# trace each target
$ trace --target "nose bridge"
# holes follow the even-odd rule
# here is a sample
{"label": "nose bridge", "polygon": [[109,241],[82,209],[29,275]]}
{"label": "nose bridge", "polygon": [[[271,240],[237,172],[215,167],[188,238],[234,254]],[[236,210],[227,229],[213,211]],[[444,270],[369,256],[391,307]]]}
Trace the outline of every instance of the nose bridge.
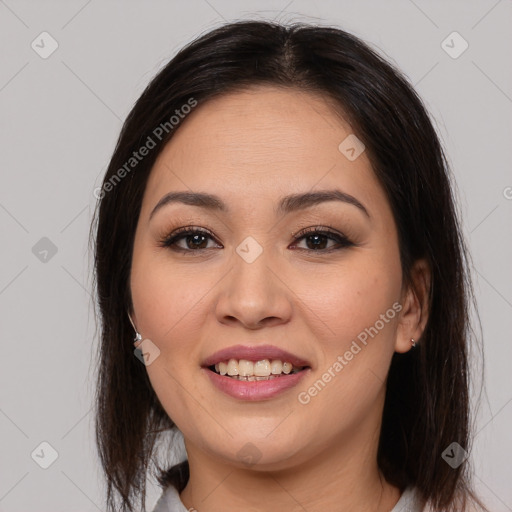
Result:
{"label": "nose bridge", "polygon": [[255,237],[249,235],[240,242],[235,248],[235,252],[233,255],[233,272],[231,285],[235,287],[241,295],[251,296],[262,293],[266,296],[268,302],[269,296],[272,292],[273,280],[269,277],[274,275],[270,269],[272,265],[271,256],[271,251],[268,247],[264,247]]}
{"label": "nose bridge", "polygon": [[247,236],[235,249],[232,258],[232,269],[222,290],[217,307],[217,314],[221,317],[233,317],[247,325],[256,324],[269,317],[278,317],[283,319],[289,315],[290,310],[289,299],[286,292],[286,288],[276,276],[275,263],[272,256],[273,251],[264,247],[253,236]]}

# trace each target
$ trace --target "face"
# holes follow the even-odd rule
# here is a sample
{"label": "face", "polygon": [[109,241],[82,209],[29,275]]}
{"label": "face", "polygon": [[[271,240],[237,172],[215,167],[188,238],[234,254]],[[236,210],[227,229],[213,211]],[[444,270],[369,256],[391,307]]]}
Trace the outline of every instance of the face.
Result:
{"label": "face", "polygon": [[[355,446],[378,429],[383,403],[386,377],[393,352],[406,350],[409,342],[400,334],[401,310],[404,299],[396,226],[385,194],[374,174],[365,152],[350,151],[351,128],[321,96],[289,89],[256,87],[205,102],[189,114],[157,159],[147,183],[135,237],[130,283],[134,307],[132,318],[143,338],[150,340],[149,350],[158,355],[146,368],[153,387],[163,407],[185,437],[187,451],[199,451],[227,464],[242,466],[249,458],[261,469],[293,467],[337,446]],[[202,366],[219,350],[228,349],[219,359],[226,361],[233,345],[253,348],[251,353],[232,352],[233,358],[257,361],[282,359],[261,347],[270,345],[298,357],[306,368],[297,374],[246,382],[219,375]],[[162,198],[172,192],[203,193],[218,196],[213,205],[169,201],[153,211]],[[283,201],[283,197],[332,191],[329,201]],[[257,364],[265,374],[265,362]]]}

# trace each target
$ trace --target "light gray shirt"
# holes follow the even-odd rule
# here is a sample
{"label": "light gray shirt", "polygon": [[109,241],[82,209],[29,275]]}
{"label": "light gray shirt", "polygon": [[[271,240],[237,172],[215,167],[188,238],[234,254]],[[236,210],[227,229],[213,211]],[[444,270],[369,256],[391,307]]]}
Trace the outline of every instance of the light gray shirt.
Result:
{"label": "light gray shirt", "polygon": [[[181,500],[179,494],[174,486],[168,486],[159,499],[152,512],[190,512],[195,509],[187,509]],[[423,509],[419,505],[414,488],[408,487],[402,494],[399,500],[390,512],[422,512]]]}

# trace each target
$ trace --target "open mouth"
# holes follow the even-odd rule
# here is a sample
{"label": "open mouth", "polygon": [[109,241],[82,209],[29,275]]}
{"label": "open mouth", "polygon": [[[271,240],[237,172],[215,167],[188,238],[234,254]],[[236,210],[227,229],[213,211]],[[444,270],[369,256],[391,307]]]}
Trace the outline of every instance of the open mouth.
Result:
{"label": "open mouth", "polygon": [[298,373],[310,367],[308,366],[295,366],[291,363],[286,361],[264,359],[257,361],[231,359],[206,367],[211,371],[219,375],[236,380],[249,381],[266,381]]}

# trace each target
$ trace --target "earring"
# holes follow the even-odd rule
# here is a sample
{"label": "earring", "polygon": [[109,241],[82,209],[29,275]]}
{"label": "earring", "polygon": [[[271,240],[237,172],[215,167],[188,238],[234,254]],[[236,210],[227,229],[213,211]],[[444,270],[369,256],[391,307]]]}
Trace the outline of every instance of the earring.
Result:
{"label": "earring", "polygon": [[134,343],[138,343],[137,342],[142,340],[142,336],[141,335],[137,330],[133,322],[129,313],[128,314],[128,315],[130,322],[132,325],[135,332],[135,333]]}
{"label": "earring", "polygon": [[411,344],[413,348],[416,347],[416,342],[412,337],[411,339]]}

